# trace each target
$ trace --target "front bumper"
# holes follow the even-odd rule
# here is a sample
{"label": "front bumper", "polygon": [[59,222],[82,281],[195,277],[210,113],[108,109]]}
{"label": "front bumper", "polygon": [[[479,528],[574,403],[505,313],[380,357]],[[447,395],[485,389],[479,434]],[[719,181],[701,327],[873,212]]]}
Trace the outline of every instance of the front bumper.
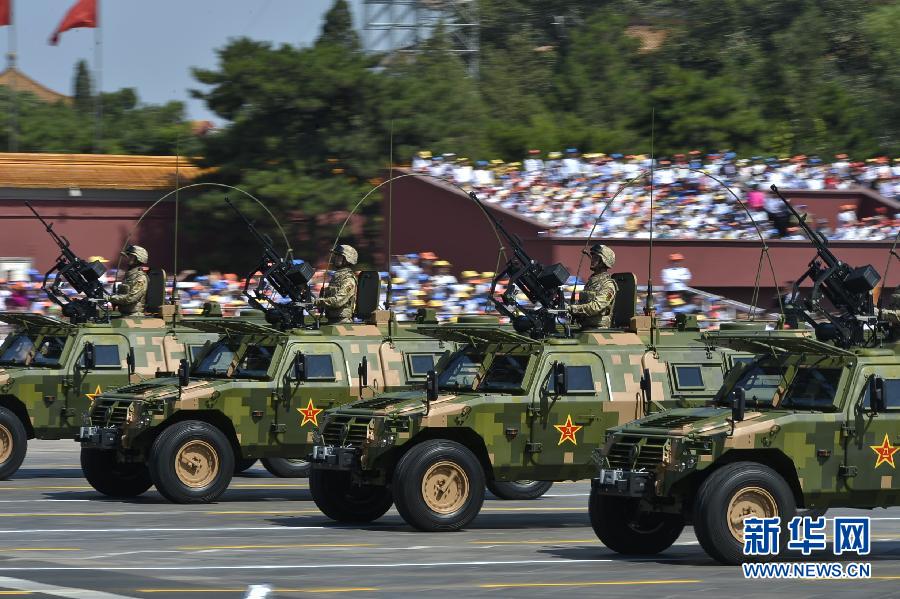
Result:
{"label": "front bumper", "polygon": [[311,455],[311,461],[314,467],[325,469],[350,471],[358,468],[360,462],[358,449],[348,447],[339,447],[331,445],[317,445],[313,447]]}
{"label": "front bumper", "polygon": [[652,493],[654,477],[652,472],[640,472],[617,469],[600,469],[598,477],[591,480],[592,494],[631,497],[643,497]]}
{"label": "front bumper", "polygon": [[118,447],[121,431],[116,427],[82,426],[75,440],[81,442],[82,447],[90,448],[113,449]]}

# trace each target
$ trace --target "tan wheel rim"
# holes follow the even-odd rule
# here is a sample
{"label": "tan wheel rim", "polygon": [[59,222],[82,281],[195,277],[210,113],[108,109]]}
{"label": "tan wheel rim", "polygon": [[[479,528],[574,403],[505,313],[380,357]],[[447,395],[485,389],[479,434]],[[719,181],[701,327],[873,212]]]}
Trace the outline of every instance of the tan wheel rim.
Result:
{"label": "tan wheel rim", "polygon": [[459,510],[466,502],[469,496],[469,482],[465,472],[458,464],[448,461],[441,461],[431,466],[425,473],[422,483],[422,495],[429,509],[440,514],[450,514]]}
{"label": "tan wheel rim", "polygon": [[190,440],[179,449],[175,459],[175,471],[180,481],[185,485],[192,488],[202,488],[208,486],[218,475],[220,466],[219,457],[215,449],[207,442],[200,440]]}
{"label": "tan wheel rim", "polygon": [[747,487],[741,489],[732,497],[727,509],[727,517],[730,530],[735,539],[741,543],[744,543],[744,535],[743,520],[748,517],[765,518],[778,516],[777,504],[773,496],[768,490],[758,487]]}
{"label": "tan wheel rim", "polygon": [[7,461],[13,452],[13,439],[11,433],[4,425],[0,424],[0,463]]}

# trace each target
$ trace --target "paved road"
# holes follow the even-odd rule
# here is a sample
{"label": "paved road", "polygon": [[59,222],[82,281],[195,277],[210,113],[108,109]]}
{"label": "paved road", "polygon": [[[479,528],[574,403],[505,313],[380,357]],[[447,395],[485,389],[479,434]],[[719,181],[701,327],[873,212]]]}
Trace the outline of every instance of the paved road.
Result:
{"label": "paved road", "polygon": [[190,506],[170,505],[153,490],[135,501],[107,500],[92,490],[81,476],[74,442],[33,442],[25,465],[13,480],[0,482],[0,596],[121,598],[246,597],[249,585],[265,585],[273,589],[267,598],[342,595],[365,597],[409,593],[424,597],[468,596],[529,597],[563,593],[567,596],[741,597],[900,597],[900,509],[873,511],[874,551],[871,557],[873,579],[866,581],[745,581],[739,568],[719,566],[705,556],[689,529],[672,549],[653,559],[622,558],[604,548],[595,538],[586,515],[588,483],[557,484],[541,501],[509,502],[489,498],[472,528],[460,533],[429,534],[414,532],[393,512],[364,528],[335,526],[314,508],[305,480],[276,479],[258,467],[235,479],[219,504]]}

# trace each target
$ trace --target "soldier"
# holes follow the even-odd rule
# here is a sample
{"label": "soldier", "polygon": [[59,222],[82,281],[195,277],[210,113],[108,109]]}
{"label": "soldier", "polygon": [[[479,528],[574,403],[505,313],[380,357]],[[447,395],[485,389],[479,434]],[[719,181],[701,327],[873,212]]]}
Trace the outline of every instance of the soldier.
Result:
{"label": "soldier", "polygon": [[122,315],[130,315],[143,312],[148,283],[148,277],[142,268],[148,261],[148,252],[142,246],[130,245],[121,253],[127,260],[127,270],[123,282],[119,284],[118,293],[110,296],[109,300]]}
{"label": "soldier", "polygon": [[607,246],[600,244],[595,244],[585,253],[591,257],[590,269],[593,273],[580,293],[579,303],[569,307],[568,311],[571,318],[579,322],[582,327],[596,327],[607,328],[611,326],[611,318],[616,294],[618,290],[617,285],[607,272],[615,263],[616,258],[613,250]]}
{"label": "soldier", "polygon": [[338,245],[333,250],[335,271],[327,287],[314,305],[324,311],[328,324],[352,323],[356,303],[357,283],[356,276],[351,266],[356,265],[358,258],[357,250],[348,245]]}
{"label": "soldier", "polygon": [[888,336],[890,341],[894,341],[900,338],[900,288],[897,288],[890,297],[887,308],[880,311],[880,318],[889,324],[889,328]]}

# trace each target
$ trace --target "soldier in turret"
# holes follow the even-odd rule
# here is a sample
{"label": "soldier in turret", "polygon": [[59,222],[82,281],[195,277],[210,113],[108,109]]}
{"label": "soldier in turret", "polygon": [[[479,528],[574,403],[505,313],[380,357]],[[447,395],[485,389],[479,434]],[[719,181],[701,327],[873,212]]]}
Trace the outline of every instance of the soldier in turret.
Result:
{"label": "soldier in turret", "polygon": [[123,281],[119,286],[116,294],[111,295],[109,300],[122,315],[142,314],[144,309],[145,299],[148,286],[148,276],[143,270],[143,266],[147,264],[149,257],[146,249],[136,245],[130,245],[121,253],[127,260],[127,271]]}
{"label": "soldier in turret", "polygon": [[333,250],[335,271],[329,283],[315,304],[319,308],[323,310],[329,324],[352,323],[356,304],[357,286],[357,280],[354,271],[351,267],[357,264],[358,258],[357,251],[351,246],[343,244],[336,246]]}
{"label": "soldier in turret", "polygon": [[568,311],[571,318],[585,328],[591,328],[595,327],[606,328],[610,327],[612,312],[618,288],[616,283],[607,271],[614,266],[616,258],[614,251],[607,246],[600,244],[594,244],[586,253],[591,259],[590,267],[592,274],[579,295],[579,303],[569,307]]}

